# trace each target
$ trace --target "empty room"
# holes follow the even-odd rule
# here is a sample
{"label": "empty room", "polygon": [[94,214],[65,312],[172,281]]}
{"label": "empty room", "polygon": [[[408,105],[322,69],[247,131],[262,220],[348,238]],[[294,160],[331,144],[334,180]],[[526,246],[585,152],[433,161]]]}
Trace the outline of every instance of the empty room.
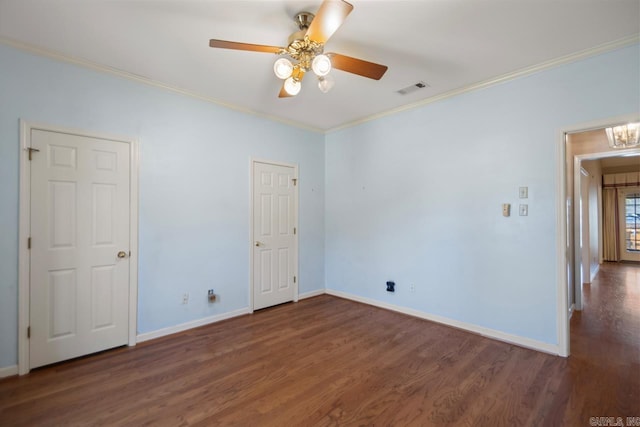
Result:
{"label": "empty room", "polygon": [[423,0],[245,0],[0,0],[0,426],[166,425],[313,426],[319,425],[640,426],[640,2],[636,0]]}

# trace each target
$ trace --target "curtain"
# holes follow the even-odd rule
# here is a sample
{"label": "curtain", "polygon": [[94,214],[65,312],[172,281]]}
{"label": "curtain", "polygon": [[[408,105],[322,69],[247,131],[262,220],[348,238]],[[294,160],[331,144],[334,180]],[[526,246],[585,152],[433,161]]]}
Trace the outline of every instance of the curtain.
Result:
{"label": "curtain", "polygon": [[[603,259],[606,261],[620,261],[620,245],[618,199],[618,188],[633,187],[640,186],[640,172],[628,172],[626,173],[607,174],[603,175]],[[622,224],[623,228],[626,225]]]}
{"label": "curtain", "polygon": [[617,224],[618,220],[617,203],[617,192],[616,188],[603,188],[603,259],[606,261],[619,261],[619,236]]}

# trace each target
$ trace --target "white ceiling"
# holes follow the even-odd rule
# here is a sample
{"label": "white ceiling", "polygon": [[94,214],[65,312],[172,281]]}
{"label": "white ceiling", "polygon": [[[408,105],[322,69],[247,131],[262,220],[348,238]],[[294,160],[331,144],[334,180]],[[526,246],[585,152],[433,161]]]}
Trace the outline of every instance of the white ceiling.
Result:
{"label": "white ceiling", "polygon": [[[331,92],[323,94],[317,89],[314,78],[305,78],[301,93],[295,98],[281,99],[277,97],[282,82],[273,75],[272,65],[277,56],[271,54],[208,48],[210,38],[261,44],[285,46],[288,35],[297,29],[292,17],[299,11],[316,11],[322,1],[117,0],[0,0],[0,38],[133,74],[228,105],[318,130],[328,130],[467,87],[601,45],[637,37],[640,32],[640,0],[460,0],[394,1],[352,0],[355,9],[326,45],[325,52],[336,52],[389,66],[389,70],[379,82],[336,70],[332,71],[336,84]],[[430,84],[428,88],[403,96],[395,91],[422,80]]]}

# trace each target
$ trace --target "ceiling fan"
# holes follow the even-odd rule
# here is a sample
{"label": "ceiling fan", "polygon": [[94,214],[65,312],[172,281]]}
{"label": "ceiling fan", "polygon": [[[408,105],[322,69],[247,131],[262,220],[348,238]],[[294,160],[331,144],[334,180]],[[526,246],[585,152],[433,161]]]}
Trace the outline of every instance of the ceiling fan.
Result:
{"label": "ceiling fan", "polygon": [[[280,98],[295,96],[300,92],[302,79],[309,70],[313,71],[319,79],[318,86],[322,92],[328,92],[333,85],[333,80],[328,73],[333,68],[377,80],[381,78],[387,70],[387,66],[370,62],[336,53],[324,53],[324,46],[327,41],[343,23],[346,18],[353,9],[353,5],[343,0],[324,0],[316,14],[301,12],[294,17],[300,29],[289,36],[287,47],[269,46],[213,39],[209,43],[210,47],[271,53],[283,56],[274,62],[274,74],[284,82],[279,94]],[[291,58],[293,62],[284,56]]]}

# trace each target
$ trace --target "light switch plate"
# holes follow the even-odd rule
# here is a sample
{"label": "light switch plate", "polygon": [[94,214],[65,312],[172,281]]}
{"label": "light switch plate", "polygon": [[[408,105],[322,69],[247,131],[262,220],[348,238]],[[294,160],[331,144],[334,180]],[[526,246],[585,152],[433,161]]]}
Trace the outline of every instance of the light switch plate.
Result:
{"label": "light switch plate", "polygon": [[528,216],[528,205],[526,204],[520,204],[519,207],[519,215],[522,216]]}
{"label": "light switch plate", "polygon": [[519,187],[519,198],[524,199],[528,198],[528,187]]}
{"label": "light switch plate", "polygon": [[510,215],[510,204],[506,203],[502,205],[502,213],[504,217],[509,217]]}

